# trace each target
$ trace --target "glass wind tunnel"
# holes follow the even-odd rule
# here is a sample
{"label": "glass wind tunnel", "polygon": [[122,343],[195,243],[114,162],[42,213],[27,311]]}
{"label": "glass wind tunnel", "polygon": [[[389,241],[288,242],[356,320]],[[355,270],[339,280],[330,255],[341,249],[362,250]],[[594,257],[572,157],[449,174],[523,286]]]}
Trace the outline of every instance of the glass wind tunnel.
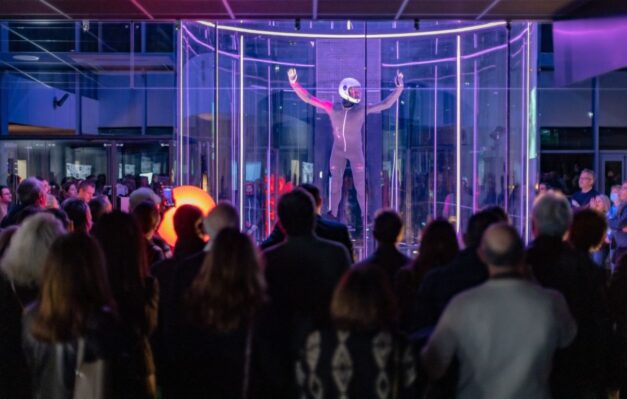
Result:
{"label": "glass wind tunnel", "polygon": [[[178,183],[202,185],[216,200],[230,200],[241,210],[243,228],[260,241],[269,234],[277,220],[276,205],[280,195],[301,183],[313,183],[321,189],[323,200],[322,212],[348,224],[361,257],[372,250],[371,230],[375,210],[385,207],[397,209],[405,222],[404,244],[409,252],[418,244],[421,230],[433,218],[448,218],[462,232],[471,213],[490,205],[502,206],[523,234],[528,235],[528,218],[536,175],[535,81],[536,25],[529,23],[437,21],[405,22],[309,21],[261,21],[228,23],[183,22],[178,33],[178,121],[176,175]],[[360,102],[352,106],[337,92],[341,81],[348,76],[360,82]],[[297,85],[291,85],[287,71],[294,67]]]}

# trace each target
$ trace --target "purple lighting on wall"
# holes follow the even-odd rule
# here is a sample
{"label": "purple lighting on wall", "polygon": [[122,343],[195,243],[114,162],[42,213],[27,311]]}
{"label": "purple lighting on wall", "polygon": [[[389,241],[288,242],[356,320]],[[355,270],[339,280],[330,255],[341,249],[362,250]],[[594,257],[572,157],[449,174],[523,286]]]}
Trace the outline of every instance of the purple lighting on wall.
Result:
{"label": "purple lighting on wall", "polygon": [[627,16],[616,17],[554,22],[553,29],[555,76],[556,83],[561,86],[567,85],[612,71],[627,66]]}

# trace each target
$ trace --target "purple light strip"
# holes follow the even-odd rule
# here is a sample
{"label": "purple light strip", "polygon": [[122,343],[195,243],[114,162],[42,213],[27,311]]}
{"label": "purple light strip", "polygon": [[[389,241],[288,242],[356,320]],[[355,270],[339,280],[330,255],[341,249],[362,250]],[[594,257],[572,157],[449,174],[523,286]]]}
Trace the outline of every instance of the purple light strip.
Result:
{"label": "purple light strip", "polygon": [[[434,135],[434,162],[433,185],[433,219],[437,218],[437,160],[437,138],[438,116],[438,73],[438,65],[436,64],[434,68]],[[437,55],[438,48],[438,38],[436,38],[435,47],[435,51]]]}
{"label": "purple light strip", "polygon": [[[245,57],[245,61],[248,61],[264,63],[275,65],[279,65],[301,67],[312,68],[316,66],[313,64],[305,64],[288,62],[269,60],[259,58],[249,57]],[[183,27],[189,37],[196,43],[212,51],[216,51],[214,47],[204,42],[199,39],[191,32],[187,28]],[[239,59],[239,55],[230,53],[219,49],[219,54],[221,54],[235,59]]]}
{"label": "purple light strip", "polygon": [[138,9],[147,17],[151,20],[154,20],[154,18],[151,13],[149,13],[143,5],[137,0],[130,0],[131,3]]}
{"label": "purple light strip", "polygon": [[222,3],[226,10],[231,20],[232,19],[236,19],[235,14],[234,14],[230,5],[228,2],[228,0],[222,0]]}
{"label": "purple light strip", "polygon": [[[477,127],[478,123],[477,119],[478,117],[477,105],[478,101],[478,79],[477,60],[473,60],[473,71],[474,75],[473,84],[473,151],[472,153],[473,169],[472,205],[472,210],[474,214],[477,210],[478,206],[477,202],[478,202],[477,194],[478,190],[478,182],[477,157],[478,131]],[[475,33],[473,39],[475,49],[477,45],[477,37]]]}
{"label": "purple light strip", "polygon": [[457,55],[456,70],[457,79],[456,80],[456,230],[458,234],[461,230],[461,78],[461,65],[462,61],[461,52],[461,36],[457,34],[457,40],[456,51]]}
{"label": "purple light strip", "polygon": [[526,96],[526,90],[522,89],[526,87],[526,67],[525,44],[523,41],[521,48],[522,52],[521,69],[521,80],[522,84],[521,91],[521,119],[520,142],[520,155],[521,179],[519,187],[519,210],[520,214],[519,225],[519,231],[522,232],[524,223],[525,214],[524,209],[525,203],[520,196],[524,194],[523,187],[523,183],[525,178],[526,152],[526,115],[527,111]]}
{"label": "purple light strip", "polygon": [[45,0],[39,0],[40,3],[46,6],[57,13],[61,15],[65,18],[70,20],[73,18],[55,6],[51,4]]}
{"label": "purple light strip", "polygon": [[472,32],[506,25],[505,21],[493,22],[484,24],[452,29],[447,29],[435,31],[425,31],[401,33],[389,34],[314,34],[291,32],[278,32],[244,28],[233,26],[216,24],[211,22],[199,20],[197,23],[207,26],[214,27],[218,29],[244,33],[281,37],[294,38],[309,38],[354,39],[387,39],[411,37],[418,37],[435,36],[451,34],[458,34],[468,32]]}
{"label": "purple light strip", "polygon": [[[527,23],[526,43],[527,47],[526,72],[526,95],[527,93],[526,109],[525,113],[527,117],[526,128],[526,144],[525,165],[526,169],[525,182],[525,189],[524,191],[526,204],[525,207],[526,211],[525,218],[525,242],[528,243],[530,239],[530,222],[529,218],[531,202],[530,197],[531,190],[529,185],[530,179],[529,171],[530,169],[530,165],[529,161],[530,155],[529,147],[531,134],[535,134],[536,133],[531,131],[531,125],[530,118],[536,118],[535,111],[533,108],[531,113],[529,111],[529,107],[532,100],[530,99],[531,91],[530,81],[532,76],[531,65],[531,32],[532,26],[530,22]],[[535,128],[535,123],[532,124]]]}
{"label": "purple light strip", "polygon": [[[392,64],[393,63],[382,63],[382,67],[398,67],[411,66],[426,65],[443,62],[452,62],[456,61],[456,57],[449,57],[445,58],[430,60],[409,62]],[[462,56],[462,59],[466,60],[470,59],[491,53],[506,48],[508,45],[504,44],[485,49],[480,51]],[[524,35],[525,31],[509,41],[513,44],[515,41],[520,40]]]}

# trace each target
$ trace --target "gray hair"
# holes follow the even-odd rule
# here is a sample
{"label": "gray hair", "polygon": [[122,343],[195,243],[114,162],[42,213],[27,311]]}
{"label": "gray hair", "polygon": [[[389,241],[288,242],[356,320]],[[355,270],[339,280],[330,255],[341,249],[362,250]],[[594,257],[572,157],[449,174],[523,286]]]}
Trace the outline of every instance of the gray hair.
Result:
{"label": "gray hair", "polygon": [[47,213],[40,213],[26,219],[16,232],[12,238],[8,248],[1,262],[0,267],[7,277],[18,285],[35,287],[39,285],[44,265],[50,248],[55,239],[64,234],[65,230],[60,221],[51,214]]}
{"label": "gray hair", "polygon": [[592,180],[596,180],[596,176],[594,171],[590,169],[586,168],[581,171],[580,175],[584,173],[588,174],[594,179]]}
{"label": "gray hair", "polygon": [[205,232],[209,235],[210,239],[205,248],[206,251],[209,251],[213,240],[221,230],[228,227],[231,228],[239,229],[239,215],[236,209],[228,201],[223,201],[216,205],[203,220],[203,225]]}
{"label": "gray hair", "polygon": [[600,201],[602,202],[606,212],[610,209],[611,205],[611,201],[610,201],[609,197],[603,194],[600,194],[595,197],[594,198],[595,201]]}
{"label": "gray hair", "polygon": [[568,229],[572,221],[572,211],[569,203],[566,197],[559,193],[549,192],[537,198],[534,204],[532,212],[532,221],[537,235],[545,235],[555,237],[562,237]]}

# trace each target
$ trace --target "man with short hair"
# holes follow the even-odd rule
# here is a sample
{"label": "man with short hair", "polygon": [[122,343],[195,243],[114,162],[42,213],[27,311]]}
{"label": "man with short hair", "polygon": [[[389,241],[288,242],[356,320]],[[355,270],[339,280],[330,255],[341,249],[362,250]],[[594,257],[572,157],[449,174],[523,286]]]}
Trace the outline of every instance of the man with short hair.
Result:
{"label": "man with short hair", "polygon": [[271,336],[276,338],[276,353],[273,357],[276,364],[267,368],[274,371],[263,378],[263,382],[272,388],[273,393],[263,393],[263,397],[293,397],[295,387],[293,374],[297,351],[305,334],[315,328],[322,328],[330,322],[330,305],[333,292],[339,280],[351,263],[347,250],[340,244],[317,237],[314,233],[316,207],[312,196],[305,190],[298,188],[283,195],[278,202],[278,216],[287,236],[285,241],[264,251],[266,265],[264,270],[271,307],[271,312],[276,318]]}
{"label": "man with short hair", "polygon": [[576,208],[588,206],[592,198],[593,198],[600,194],[594,189],[595,175],[593,171],[589,169],[583,169],[580,174],[578,183],[581,190],[572,195],[571,204],[574,208]]}
{"label": "man with short hair", "polygon": [[606,391],[606,370],[611,332],[611,327],[605,288],[605,279],[604,272],[596,266],[587,254],[578,252],[565,242],[564,238],[572,221],[572,211],[567,199],[563,195],[550,192],[536,199],[532,210],[531,223],[534,240],[528,247],[526,260],[538,282],[544,287],[557,290],[564,296],[577,323],[579,331],[575,340],[571,346],[557,354],[551,380],[552,396],[558,398],[579,398],[598,397]]}
{"label": "man with short hair", "polygon": [[447,304],[454,296],[463,291],[485,282],[488,278],[488,272],[485,265],[478,255],[478,248],[485,230],[492,224],[508,221],[505,214],[496,211],[493,207],[476,213],[470,217],[464,237],[465,249],[459,252],[455,259],[448,265],[432,270],[426,274],[419,288],[415,305],[416,313],[414,323],[408,326],[410,331],[431,327],[435,325]]}
{"label": "man with short hair", "polygon": [[409,258],[400,252],[397,247],[398,242],[402,239],[403,229],[403,222],[397,212],[392,209],[383,209],[376,212],[373,227],[373,236],[377,242],[377,248],[370,256],[355,266],[370,265],[376,265],[382,269],[389,278],[391,284],[393,284],[395,275],[398,271],[409,262]]}
{"label": "man with short hair", "polygon": [[33,177],[29,177],[20,183],[17,189],[18,204],[10,210],[7,216],[3,220],[0,227],[4,228],[18,223],[19,215],[25,208],[30,207],[40,209],[44,209],[46,204],[46,196],[44,192],[40,181]]}
{"label": "man with short hair", "polygon": [[523,278],[524,256],[523,242],[514,228],[504,223],[499,223],[488,228],[483,237],[479,251],[481,259],[487,264],[490,278],[487,282],[464,292],[455,297],[446,308],[422,353],[423,366],[432,379],[438,379],[444,375],[455,357],[459,363],[459,375],[456,398],[551,398],[548,383],[554,352],[570,344],[576,335],[577,328],[564,299],[558,292],[544,289]]}
{"label": "man with short hair", "polygon": [[[314,199],[316,207],[316,213],[315,234],[321,238],[337,242],[345,246],[352,260],[353,260],[353,245],[346,225],[323,218],[321,215],[322,204],[323,204],[319,189],[314,185],[305,183],[297,186],[311,194]],[[280,223],[277,223],[273,231],[260,246],[264,250],[280,243],[284,241],[285,235],[281,228]]]}
{"label": "man with short hair", "polygon": [[90,180],[85,180],[79,183],[78,190],[78,198],[82,200],[87,204],[91,201],[94,195],[95,191],[95,185],[94,181]]}

